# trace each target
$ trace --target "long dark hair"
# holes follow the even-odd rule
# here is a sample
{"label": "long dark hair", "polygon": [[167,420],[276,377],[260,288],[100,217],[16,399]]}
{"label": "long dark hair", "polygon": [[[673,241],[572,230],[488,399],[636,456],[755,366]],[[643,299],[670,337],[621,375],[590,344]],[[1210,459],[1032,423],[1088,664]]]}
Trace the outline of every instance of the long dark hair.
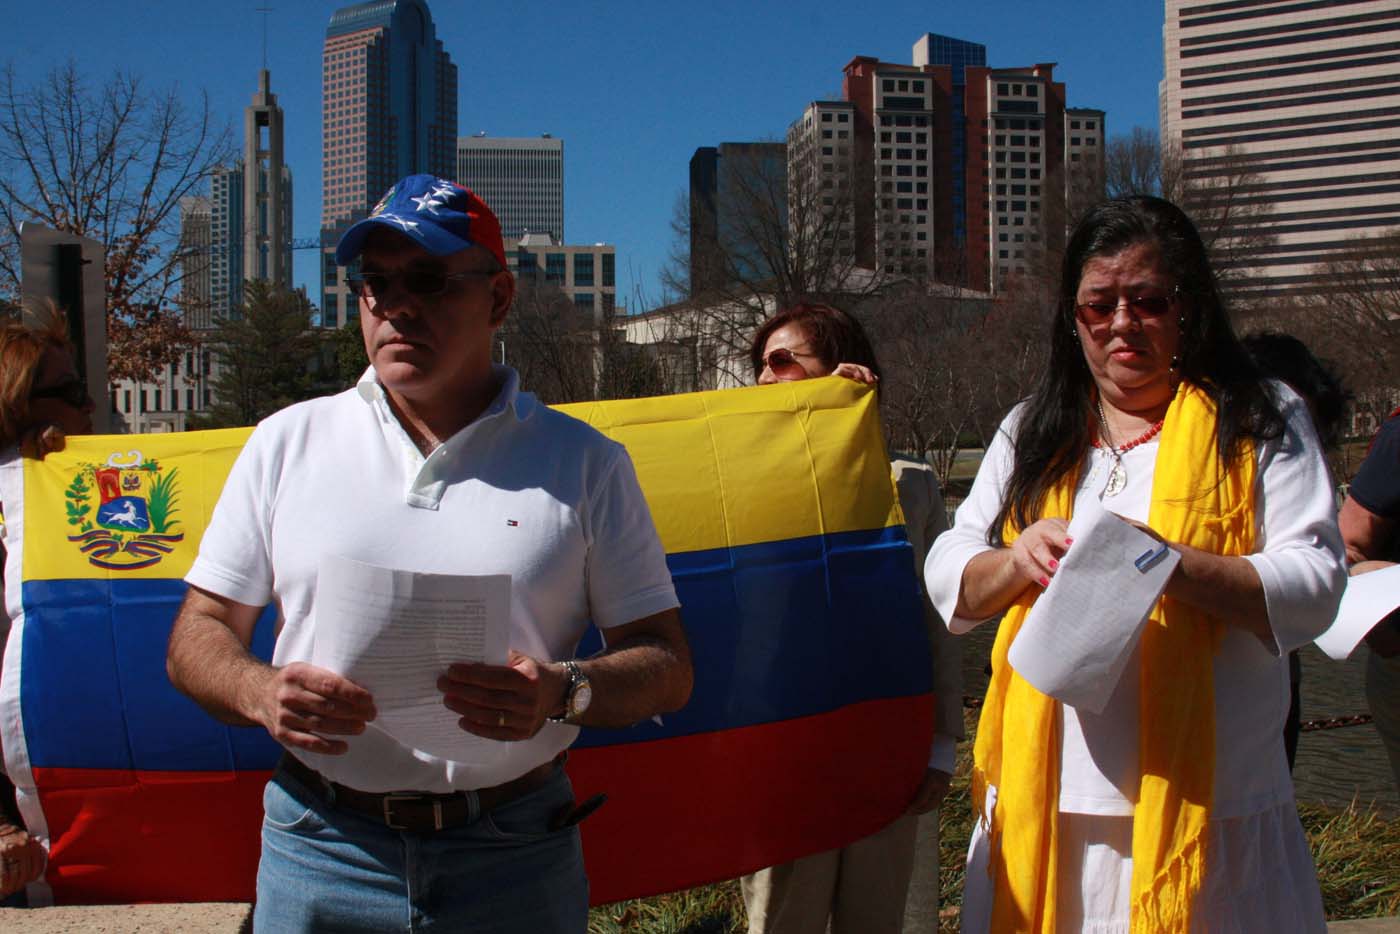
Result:
{"label": "long dark hair", "polygon": [[1049,361],[1024,410],[1016,432],[1014,465],[1000,511],[988,531],[988,543],[1000,546],[1006,519],[1022,530],[1037,519],[1050,489],[1080,467],[1093,438],[1091,405],[1097,391],[1078,339],[1075,314],[1076,298],[1084,266],[1093,257],[1112,256],[1135,244],[1148,243],[1157,246],[1163,266],[1177,278],[1181,311],[1177,367],[1179,377],[1200,387],[1217,405],[1217,445],[1226,463],[1241,455],[1243,441],[1279,437],[1284,421],[1254,364],[1233,331],[1202,240],[1190,219],[1174,204],[1155,197],[1137,196],[1103,202],[1089,212],[1071,234],[1064,256],[1056,308],[1049,334]]}
{"label": "long dark hair", "polygon": [[764,366],[763,353],[769,337],[777,330],[788,325],[795,325],[802,331],[815,354],[829,370],[844,362],[859,364],[870,369],[877,378],[882,374],[871,344],[862,326],[852,315],[833,306],[817,303],[801,303],[782,310],[766,321],[755,334],[750,351],[750,357],[755,379],[761,374]]}
{"label": "long dark hair", "polygon": [[1322,446],[1329,450],[1339,446],[1344,432],[1347,408],[1353,397],[1331,363],[1315,356],[1303,341],[1294,336],[1274,331],[1265,331],[1243,337],[1242,344],[1263,376],[1283,381],[1298,394],[1307,404]]}

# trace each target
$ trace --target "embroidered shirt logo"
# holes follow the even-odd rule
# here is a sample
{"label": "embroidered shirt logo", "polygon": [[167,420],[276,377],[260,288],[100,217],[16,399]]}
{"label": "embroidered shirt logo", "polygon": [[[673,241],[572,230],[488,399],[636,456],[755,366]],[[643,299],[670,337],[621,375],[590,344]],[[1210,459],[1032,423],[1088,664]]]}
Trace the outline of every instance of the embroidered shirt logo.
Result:
{"label": "embroidered shirt logo", "polygon": [[132,570],[151,566],[163,559],[185,535],[174,516],[178,511],[178,467],[165,472],[155,460],[145,461],[139,451],[130,451],[125,454],[113,453],[104,464],[84,463],[64,493],[67,521],[77,532],[67,536],[95,567],[111,570]]}

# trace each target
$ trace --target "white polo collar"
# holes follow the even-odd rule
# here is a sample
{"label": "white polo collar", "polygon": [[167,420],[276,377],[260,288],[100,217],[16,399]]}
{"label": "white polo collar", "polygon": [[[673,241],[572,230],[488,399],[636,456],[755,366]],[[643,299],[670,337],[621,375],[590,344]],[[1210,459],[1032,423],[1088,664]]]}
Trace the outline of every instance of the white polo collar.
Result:
{"label": "white polo collar", "polygon": [[446,491],[448,467],[460,460],[469,441],[483,426],[508,413],[518,422],[527,419],[537,403],[532,395],[520,393],[518,372],[508,366],[493,363],[492,370],[501,387],[492,401],[480,415],[425,456],[413,441],[389,405],[387,395],[372,366],[368,368],[356,384],[357,394],[372,408],[386,437],[397,446],[407,482],[405,501],[409,506],[437,510]]}

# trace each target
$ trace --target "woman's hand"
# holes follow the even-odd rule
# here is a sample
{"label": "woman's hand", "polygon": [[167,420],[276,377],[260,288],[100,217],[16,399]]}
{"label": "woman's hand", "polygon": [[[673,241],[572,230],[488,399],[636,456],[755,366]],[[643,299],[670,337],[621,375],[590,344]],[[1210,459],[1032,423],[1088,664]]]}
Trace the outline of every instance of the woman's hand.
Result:
{"label": "woman's hand", "polygon": [[841,362],[833,369],[832,374],[869,385],[874,385],[879,379],[867,366],[846,362]]}
{"label": "woman's hand", "polygon": [[1243,557],[1218,555],[1189,546],[1168,541],[1144,522],[1117,516],[1159,542],[1163,542],[1180,555],[1180,560],[1169,579],[1163,594],[1188,604],[1231,625],[1254,634],[1268,647],[1276,643],[1269,623],[1261,579],[1251,563]]}
{"label": "woman's hand", "polygon": [[1010,546],[1011,560],[1016,571],[1026,580],[1046,588],[1059,566],[1059,561],[1064,555],[1072,542],[1067,533],[1068,523],[1062,518],[1045,518],[1037,521],[1025,529]]}
{"label": "woman's hand", "polygon": [[986,551],[971,559],[964,569],[955,612],[956,617],[975,620],[987,619],[1004,611],[1031,585],[1047,586],[1072,542],[1067,533],[1068,523],[1063,518],[1046,518],[1030,524],[1010,546]]}
{"label": "woman's hand", "polygon": [[65,432],[56,424],[50,422],[34,426],[28,429],[21,435],[19,443],[21,456],[41,460],[48,454],[64,450],[66,443]]}

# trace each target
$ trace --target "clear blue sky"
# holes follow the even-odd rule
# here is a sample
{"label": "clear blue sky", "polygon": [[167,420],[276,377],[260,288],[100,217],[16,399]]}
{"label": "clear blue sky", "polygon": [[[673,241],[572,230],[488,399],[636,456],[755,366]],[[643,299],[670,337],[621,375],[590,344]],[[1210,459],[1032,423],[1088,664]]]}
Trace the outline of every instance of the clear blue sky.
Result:
{"label": "clear blue sky", "polygon": [[[993,68],[1055,61],[1071,106],[1104,108],[1110,135],[1157,123],[1157,88],[1162,72],[1162,4],[1135,0],[1074,0],[1057,4],[1029,0],[960,4],[891,0],[873,6],[880,18],[850,15],[864,5],[826,0],[781,5],[723,0],[683,4],[664,0],[541,4],[429,0],[438,35],[459,69],[460,135],[529,136],[548,132],[565,141],[565,231],[570,242],[611,242],[618,248],[619,301],[633,310],[659,299],[658,273],[670,249],[672,204],[687,185],[688,162],[696,147],[722,142],[780,138],[810,100],[839,96],[843,66],[857,54],[908,63],[915,39],[929,31],[983,43]],[[6,4],[3,58],[22,75],[40,73],[72,56],[85,74],[101,79],[119,67],[138,75],[152,88],[171,88],[194,102],[204,90],[216,114],[241,130],[241,111],[251,98],[262,59],[263,17],[255,9],[269,5],[267,61],[286,121],[286,154],[294,176],[296,237],[316,236],[320,209],[320,66],[325,27],[337,3],[308,0],[17,0]],[[297,252],[296,282],[315,283],[315,251]]]}

